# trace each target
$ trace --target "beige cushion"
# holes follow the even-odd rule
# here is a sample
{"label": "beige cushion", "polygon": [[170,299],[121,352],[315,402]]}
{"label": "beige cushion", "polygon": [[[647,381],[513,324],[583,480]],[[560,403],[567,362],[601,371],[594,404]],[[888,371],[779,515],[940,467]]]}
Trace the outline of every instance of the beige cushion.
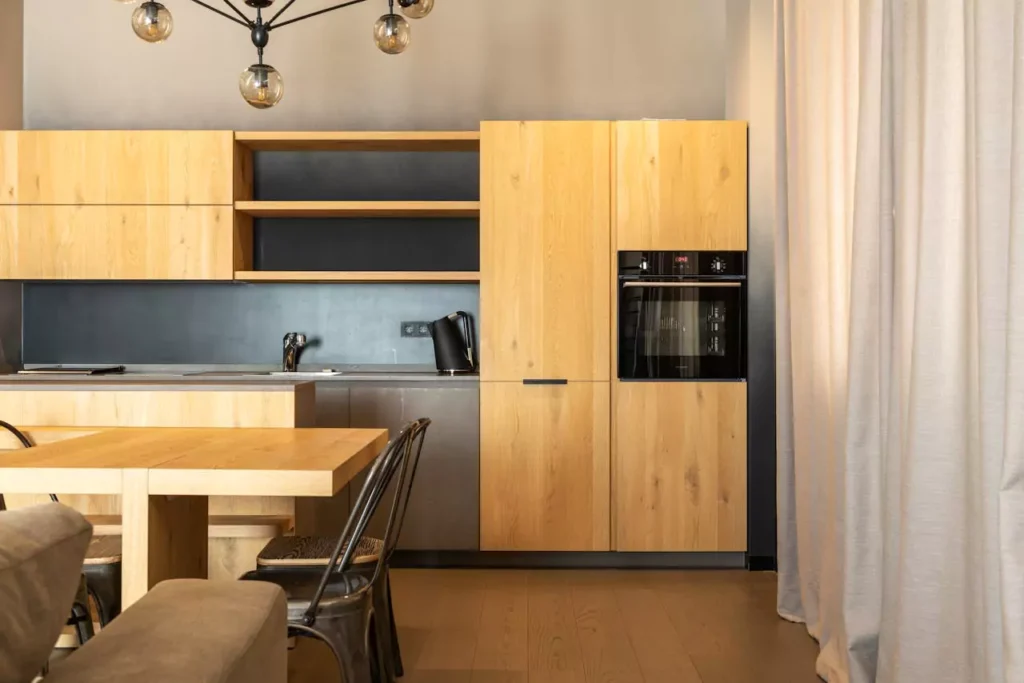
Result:
{"label": "beige cushion", "polygon": [[[258,556],[256,564],[260,567],[301,567],[305,566],[326,567],[336,545],[338,538],[293,536],[280,536],[270,540]],[[352,561],[353,565],[376,563],[383,551],[384,541],[373,537],[362,536],[358,544]],[[339,556],[339,563],[343,557]]]}
{"label": "beige cushion", "polygon": [[56,503],[0,512],[0,683],[25,683],[32,680],[44,665],[70,614],[72,603],[79,585],[83,559],[91,537],[91,527],[85,519],[72,509]]}
{"label": "beige cushion", "polygon": [[285,595],[277,585],[260,582],[173,580],[158,585],[75,653],[53,666],[45,680],[51,683],[287,683],[287,632]]}

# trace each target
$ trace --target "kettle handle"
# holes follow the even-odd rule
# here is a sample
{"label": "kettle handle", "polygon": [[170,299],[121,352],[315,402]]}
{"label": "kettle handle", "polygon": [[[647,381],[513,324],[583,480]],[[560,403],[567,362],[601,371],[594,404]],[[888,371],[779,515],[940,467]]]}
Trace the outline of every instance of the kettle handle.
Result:
{"label": "kettle handle", "polygon": [[466,342],[468,359],[472,368],[476,367],[474,348],[474,341],[470,324],[471,318],[467,312],[463,311],[456,311],[454,316],[462,318],[463,332]]}

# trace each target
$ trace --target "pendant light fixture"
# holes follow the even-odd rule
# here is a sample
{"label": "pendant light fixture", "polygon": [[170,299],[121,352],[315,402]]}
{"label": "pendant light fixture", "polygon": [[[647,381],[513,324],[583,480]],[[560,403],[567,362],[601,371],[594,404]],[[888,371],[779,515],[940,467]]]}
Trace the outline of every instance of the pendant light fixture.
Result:
{"label": "pendant light fixture", "polygon": [[[271,7],[276,0],[244,0],[244,4],[256,10],[256,19],[251,19],[229,0],[222,0],[232,13],[225,12],[199,0],[190,1],[248,29],[253,45],[257,48],[258,62],[243,71],[239,81],[240,92],[247,103],[258,109],[267,109],[277,104],[283,96],[283,78],[275,68],[263,61],[264,49],[268,44],[271,31],[310,18],[336,10],[363,3],[369,0],[352,0],[283,21],[277,21],[292,5],[296,0],[287,0],[282,8],[267,21],[263,20],[262,11]],[[137,36],[147,42],[158,43],[165,41],[173,32],[173,19],[168,9],[162,4],[153,0],[146,0],[132,12],[132,27]],[[395,12],[395,0],[388,0],[388,12],[378,19],[373,28],[374,42],[380,50],[388,54],[400,54],[409,46],[411,30],[407,20]],[[403,15],[411,19],[419,19],[428,15],[434,7],[435,0],[396,0]],[[137,0],[114,0],[123,4],[131,4]]]}

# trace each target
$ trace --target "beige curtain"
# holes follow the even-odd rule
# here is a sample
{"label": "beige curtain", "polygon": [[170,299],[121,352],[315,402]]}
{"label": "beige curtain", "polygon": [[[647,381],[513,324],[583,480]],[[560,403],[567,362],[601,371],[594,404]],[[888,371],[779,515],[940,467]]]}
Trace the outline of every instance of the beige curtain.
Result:
{"label": "beige curtain", "polygon": [[821,644],[818,673],[833,683],[1024,683],[1024,0],[776,0],[780,95],[780,146],[777,249],[780,615],[804,623]]}

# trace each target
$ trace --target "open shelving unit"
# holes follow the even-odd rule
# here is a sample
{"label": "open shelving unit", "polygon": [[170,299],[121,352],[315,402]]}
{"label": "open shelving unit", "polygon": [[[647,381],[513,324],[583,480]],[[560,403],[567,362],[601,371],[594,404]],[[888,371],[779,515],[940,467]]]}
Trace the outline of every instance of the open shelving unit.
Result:
{"label": "open shelving unit", "polygon": [[[248,282],[449,283],[479,283],[473,223],[480,215],[475,175],[468,181],[466,162],[442,154],[435,163],[431,157],[392,155],[397,165],[386,174],[406,172],[405,185],[396,180],[391,192],[377,192],[386,185],[372,185],[380,171],[357,165],[366,162],[366,155],[349,167],[323,155],[312,155],[308,166],[301,155],[256,157],[263,152],[383,152],[470,153],[480,151],[479,131],[295,132],[235,132],[236,166],[235,218],[241,241],[248,249],[236,259],[235,280]],[[434,172],[436,163],[440,173],[449,168],[459,168],[459,181],[438,192],[436,180],[445,176],[433,174],[434,190],[416,183],[416,172]],[[422,255],[383,265],[372,244],[379,239],[383,249],[393,249],[409,242],[409,252]],[[331,254],[348,255],[338,267],[380,268],[386,265],[397,266],[396,270],[323,270],[336,264],[324,260],[326,246],[317,254],[311,245],[330,245]],[[365,168],[371,173],[351,176],[363,182],[346,191],[337,191],[345,176],[330,175],[339,171],[357,173]],[[431,261],[431,246],[443,248],[446,257]],[[256,175],[269,168],[276,174],[257,183]],[[369,254],[371,263],[356,263],[359,253]],[[448,270],[412,270],[422,264]],[[398,187],[414,189],[410,201]],[[280,189],[268,197],[268,187]],[[450,270],[466,265],[468,270]],[[281,169],[296,170],[282,175]]]}
{"label": "open shelving unit", "polygon": [[237,201],[235,205],[235,210],[253,217],[277,218],[284,217],[306,217],[310,218],[327,217],[478,217],[481,204],[477,201],[277,201]]}
{"label": "open shelving unit", "polygon": [[253,151],[475,151],[479,150],[480,136],[478,131],[429,132],[409,131],[387,131],[383,132],[236,132],[235,138],[237,143]]}
{"label": "open shelving unit", "polygon": [[296,282],[399,283],[431,282],[436,283],[479,283],[480,273],[475,271],[373,271],[367,272],[345,271],[239,271],[235,273],[235,280],[251,282]]}

